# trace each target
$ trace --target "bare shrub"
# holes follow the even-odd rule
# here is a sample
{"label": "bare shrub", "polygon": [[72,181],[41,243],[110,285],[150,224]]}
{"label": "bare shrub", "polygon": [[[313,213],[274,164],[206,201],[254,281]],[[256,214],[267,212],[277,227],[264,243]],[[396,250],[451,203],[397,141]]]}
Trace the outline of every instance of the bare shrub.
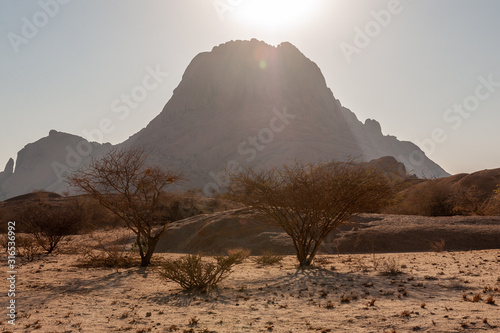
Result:
{"label": "bare shrub", "polygon": [[171,280],[179,284],[184,290],[191,291],[207,292],[217,287],[220,282],[229,276],[231,270],[234,266],[242,263],[245,257],[241,253],[237,253],[226,256],[216,256],[213,258],[216,262],[204,261],[201,255],[188,255],[180,259],[166,262],[162,264],[159,273],[165,279]]}
{"label": "bare shrub", "polygon": [[336,162],[327,164],[302,164],[298,162],[290,166],[285,164],[282,168],[273,168],[257,172],[251,168],[228,175],[230,182],[227,195],[233,200],[256,209],[262,213],[273,223],[279,226],[289,235],[292,240],[300,267],[306,267],[311,265],[320,246],[327,236],[341,224],[357,213],[373,211],[388,203],[394,194],[394,187],[390,180],[381,172],[366,166],[357,165],[351,162],[343,163]]}
{"label": "bare shrub", "polygon": [[451,198],[453,207],[453,215],[484,215],[484,201],[482,198],[481,192],[476,185],[470,186],[457,186],[454,190]]}
{"label": "bare shrub", "polygon": [[403,273],[398,262],[395,258],[390,258],[383,261],[382,260],[380,273],[381,275],[390,276],[394,276],[399,275]]}
{"label": "bare shrub", "polygon": [[[29,234],[16,234],[15,242],[16,254],[18,256],[26,258],[30,262],[34,260],[40,253],[42,249],[38,242],[34,236]],[[8,248],[8,239],[6,235],[3,235],[0,241],[1,246],[7,250]]]}
{"label": "bare shrub", "polygon": [[[98,201],[103,206],[123,221],[136,236],[136,243],[141,259],[141,266],[148,266],[154,253],[156,245],[165,232],[169,221],[162,218],[160,206],[161,198],[165,195],[164,188],[181,180],[180,172],[165,171],[158,167],[147,167],[146,163],[147,155],[142,149],[113,149],[100,160],[95,159],[90,162],[86,169],[79,171],[67,179],[69,184],[82,190]],[[161,227],[156,228],[159,223]]]}
{"label": "bare shrub", "polygon": [[277,254],[270,250],[267,250],[263,251],[261,256],[255,258],[255,262],[260,265],[268,266],[277,264],[281,263],[281,261],[285,258],[281,255]]}
{"label": "bare shrub", "polygon": [[48,253],[52,253],[63,238],[69,235],[79,232],[82,220],[80,215],[76,210],[71,207],[65,206],[53,206],[41,200],[40,201],[28,204],[25,209],[20,219],[24,229],[33,236],[41,247]]}
{"label": "bare shrub", "polygon": [[493,195],[484,202],[481,208],[483,215],[500,215],[500,185],[497,185],[497,188],[494,190]]}
{"label": "bare shrub", "polygon": [[29,261],[33,261],[37,255],[39,255],[42,249],[34,236],[29,234],[27,235],[16,235],[16,246],[19,255],[25,257]]}
{"label": "bare shrub", "polygon": [[375,271],[377,270],[380,263],[378,258],[376,257],[374,253],[372,253],[372,258],[367,261],[366,262],[364,257],[359,257],[355,259],[354,260],[354,267],[359,270],[364,272],[368,272],[371,268]]}
{"label": "bare shrub", "polygon": [[408,208],[408,213],[411,214],[427,216],[450,216],[454,214],[453,195],[453,190],[450,184],[437,180],[430,180],[426,182],[418,185],[413,189],[410,192],[405,200],[409,203]]}
{"label": "bare shrub", "polygon": [[485,197],[484,193],[475,185],[466,186],[462,184],[451,183],[442,179],[434,179],[425,181],[414,186],[401,193],[398,202],[385,210],[385,213],[398,214],[404,214],[428,216],[478,215],[495,215],[500,214],[500,200],[496,200],[494,195],[490,197]]}

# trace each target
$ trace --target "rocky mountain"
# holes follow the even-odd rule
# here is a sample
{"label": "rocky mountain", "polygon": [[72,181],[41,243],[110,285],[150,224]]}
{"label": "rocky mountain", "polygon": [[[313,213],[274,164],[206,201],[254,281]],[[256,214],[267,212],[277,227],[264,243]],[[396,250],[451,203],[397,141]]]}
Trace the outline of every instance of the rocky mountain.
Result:
{"label": "rocky mountain", "polygon": [[379,123],[371,118],[361,123],[352,111],[342,106],[328,87],[318,66],[302,54],[296,47],[289,43],[283,43],[275,47],[254,39],[250,41],[232,41],[213,48],[212,52],[205,52],[196,56],[187,68],[179,85],[161,113],[145,128],[126,141],[123,145],[144,147],[152,152],[154,162],[173,168],[183,170],[191,185],[201,188],[207,193],[218,190],[224,185],[223,172],[226,168],[235,169],[244,166],[279,165],[294,159],[309,161],[320,161],[343,160],[352,157],[367,161],[385,156],[393,156],[404,165],[409,172],[421,177],[443,177],[449,174],[431,160],[413,143],[400,141],[394,136],[383,135]]}
{"label": "rocky mountain", "polygon": [[4,171],[0,173],[0,200],[4,200],[19,195],[28,193],[37,190],[44,190],[62,193],[67,190],[66,184],[63,180],[66,174],[83,166],[90,160],[91,156],[97,156],[104,151],[110,148],[110,144],[91,143],[81,137],[52,130],[48,136],[27,145],[18,152],[14,170],[14,160],[10,159]]}
{"label": "rocky mountain", "polygon": [[[150,162],[183,171],[184,175],[189,181],[184,184],[186,188],[199,187],[206,193],[217,191],[224,185],[223,170],[252,166],[279,165],[297,159],[308,162],[318,161],[344,160],[352,157],[361,162],[391,155],[404,166],[407,171],[420,177],[443,177],[448,175],[442,168],[432,161],[414,143],[399,141],[396,137],[383,134],[379,123],[371,118],[361,123],[353,112],[342,106],[328,87],[318,66],[287,41],[275,47],[254,39],[250,41],[232,41],[213,48],[211,52],[200,53],[189,64],[179,85],[161,113],[144,128],[119,146],[124,147],[144,147],[150,154]],[[19,152],[15,164],[11,159],[0,176],[0,200],[40,189],[61,193],[67,189],[66,184],[59,179],[66,173],[84,166],[91,156],[97,156],[112,145],[94,143],[74,135],[51,131],[48,136],[28,145]]]}

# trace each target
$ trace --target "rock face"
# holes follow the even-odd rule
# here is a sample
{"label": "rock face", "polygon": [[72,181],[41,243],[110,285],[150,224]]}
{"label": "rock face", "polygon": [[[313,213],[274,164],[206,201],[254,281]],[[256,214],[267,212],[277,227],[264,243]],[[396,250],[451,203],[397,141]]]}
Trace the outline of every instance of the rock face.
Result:
{"label": "rock face", "polygon": [[432,161],[415,145],[409,142],[402,142],[391,136],[384,136],[377,121],[369,119],[362,123],[334,97],[317,65],[306,57],[290,43],[283,43],[275,47],[256,40],[228,42],[196,56],[185,71],[181,82],[161,113],[145,128],[124,143],[128,146],[141,146],[153,152],[152,160],[165,166],[182,170],[189,181],[188,185],[202,188],[205,193],[218,190],[224,185],[223,172],[226,167],[233,169],[243,166],[279,165],[295,159],[306,161],[319,161],[344,160],[351,157],[366,161],[384,156],[393,156],[411,172],[418,176],[435,177],[449,176],[444,170]]}
{"label": "rock face", "polygon": [[158,244],[156,250],[158,252],[197,253],[199,252],[219,254],[225,254],[228,249],[237,248],[245,248],[251,250],[253,255],[258,255],[263,250],[271,250],[278,253],[294,254],[293,244],[288,236],[279,228],[269,225],[259,213],[250,209],[244,208],[209,214],[199,215],[169,224],[167,231]]}
{"label": "rock face", "polygon": [[[430,251],[432,242],[444,240],[447,251],[456,250],[463,251],[475,249],[497,249],[500,235],[500,217],[468,216],[434,217],[370,214],[361,214],[340,227],[327,236],[319,252],[332,254],[341,253],[405,252]],[[197,216],[175,222],[169,225],[166,233],[161,239],[156,247],[157,252],[197,253],[202,252],[209,254],[226,254],[228,249],[241,248],[250,250],[252,255],[259,255],[266,250],[285,255],[290,255],[295,253],[291,239],[280,229],[265,222],[265,217],[255,211],[245,208]]]}
{"label": "rock face", "polygon": [[18,152],[15,169],[16,170],[12,170],[14,164],[12,158],[9,162],[4,172],[0,174],[0,200],[4,200],[19,195],[31,192],[34,190],[44,190],[57,192],[61,193],[67,190],[67,185],[63,180],[67,172],[78,169],[90,160],[91,156],[97,156],[104,151],[110,148],[110,144],[101,145],[95,142],[91,143],[81,137],[52,130],[48,136],[26,146]]}

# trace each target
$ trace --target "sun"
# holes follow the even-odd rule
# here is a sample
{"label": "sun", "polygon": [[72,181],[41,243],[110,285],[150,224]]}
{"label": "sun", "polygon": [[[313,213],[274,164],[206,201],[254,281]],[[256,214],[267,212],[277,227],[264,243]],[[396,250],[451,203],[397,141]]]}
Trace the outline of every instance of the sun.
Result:
{"label": "sun", "polygon": [[242,22],[255,26],[266,28],[284,28],[299,24],[309,18],[311,13],[317,4],[317,0],[249,0],[241,3],[235,12],[235,18]]}

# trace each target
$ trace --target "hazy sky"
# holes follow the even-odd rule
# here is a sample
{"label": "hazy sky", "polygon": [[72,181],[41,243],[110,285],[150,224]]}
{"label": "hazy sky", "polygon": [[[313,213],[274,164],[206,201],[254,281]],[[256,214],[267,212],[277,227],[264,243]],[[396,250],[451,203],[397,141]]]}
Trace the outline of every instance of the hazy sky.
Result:
{"label": "hazy sky", "polygon": [[[120,143],[147,125],[162,109],[179,83],[184,70],[195,55],[230,40],[256,38],[275,45],[287,40],[295,45],[309,58],[318,64],[335,96],[361,120],[372,118],[381,122],[383,133],[417,143],[430,157],[450,173],[470,172],[482,169],[500,167],[500,1],[422,0],[418,1],[254,0],[15,0],[0,0],[0,169],[26,145],[48,135],[51,129],[81,135],[98,127],[104,119],[108,119],[108,133],[104,133],[102,142]],[[126,114],[113,112],[128,102],[130,112]],[[125,96],[134,93],[135,97],[127,101]]]}

